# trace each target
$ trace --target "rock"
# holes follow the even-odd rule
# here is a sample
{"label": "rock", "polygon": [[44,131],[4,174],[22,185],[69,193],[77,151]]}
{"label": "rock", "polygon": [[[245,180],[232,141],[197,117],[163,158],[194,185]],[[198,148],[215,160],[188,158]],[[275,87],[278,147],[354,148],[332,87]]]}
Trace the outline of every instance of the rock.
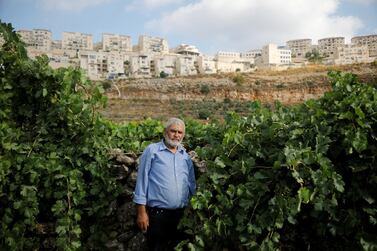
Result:
{"label": "rock", "polygon": [[127,182],[129,186],[129,187],[134,188],[135,188],[137,176],[137,172],[136,171],[132,171],[128,178]]}
{"label": "rock", "polygon": [[189,152],[188,153],[188,154],[192,160],[194,165],[199,171],[199,172],[203,173],[207,171],[207,169],[206,162],[204,160],[200,160],[198,155],[195,151],[191,151]]}
{"label": "rock", "polygon": [[129,240],[126,250],[127,251],[146,251],[148,250],[147,245],[146,238],[144,234],[140,232]]}
{"label": "rock", "polygon": [[120,224],[121,223],[123,225],[126,223],[130,222],[132,224],[125,224],[128,226],[134,226],[136,223],[136,210],[135,205],[132,201],[128,201],[119,206],[119,208],[117,211],[117,218]]}
{"label": "rock", "polygon": [[117,162],[125,165],[129,167],[133,165],[135,162],[136,155],[134,158],[133,155],[129,153],[125,154],[122,149],[117,148],[115,149],[111,149],[109,154],[110,154],[111,159],[113,159]]}

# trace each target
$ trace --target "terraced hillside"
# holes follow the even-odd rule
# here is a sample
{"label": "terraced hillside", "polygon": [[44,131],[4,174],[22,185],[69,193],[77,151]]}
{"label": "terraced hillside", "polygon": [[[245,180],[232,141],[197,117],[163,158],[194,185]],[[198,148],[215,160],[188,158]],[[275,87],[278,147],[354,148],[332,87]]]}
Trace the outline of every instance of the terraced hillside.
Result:
{"label": "terraced hillside", "polygon": [[321,96],[330,89],[327,79],[328,70],[339,70],[356,73],[364,82],[377,83],[377,67],[373,64],[359,64],[339,67],[311,66],[304,68],[290,69],[283,71],[266,71],[260,70],[252,73],[242,74],[238,73],[203,76],[182,77],[178,78],[136,79],[118,81],[105,92],[109,99],[108,106],[102,112],[104,116],[118,122],[143,119],[148,117],[155,118],[164,118],[170,116],[188,116],[201,119],[214,118],[221,118],[226,112],[233,111],[241,113],[246,113],[251,102],[257,100],[266,105],[273,105],[277,100],[285,105],[297,104],[309,99],[315,99]]}

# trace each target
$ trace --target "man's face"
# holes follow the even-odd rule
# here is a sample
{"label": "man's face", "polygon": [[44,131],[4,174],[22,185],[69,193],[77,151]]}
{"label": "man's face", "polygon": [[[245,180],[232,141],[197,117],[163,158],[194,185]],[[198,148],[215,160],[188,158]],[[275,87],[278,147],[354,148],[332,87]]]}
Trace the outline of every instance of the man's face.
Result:
{"label": "man's face", "polygon": [[165,139],[169,145],[175,147],[179,145],[182,141],[184,137],[184,130],[182,125],[177,124],[173,124],[166,130]]}

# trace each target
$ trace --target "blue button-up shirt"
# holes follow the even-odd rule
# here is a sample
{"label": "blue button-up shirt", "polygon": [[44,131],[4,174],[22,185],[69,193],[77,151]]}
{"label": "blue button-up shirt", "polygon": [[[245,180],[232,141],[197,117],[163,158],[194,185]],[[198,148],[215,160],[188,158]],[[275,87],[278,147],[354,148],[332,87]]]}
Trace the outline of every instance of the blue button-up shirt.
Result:
{"label": "blue button-up shirt", "polygon": [[187,206],[189,198],[195,193],[196,185],[193,164],[189,156],[183,147],[179,146],[176,153],[171,152],[166,146],[162,140],[161,142],[150,144],[144,151],[141,157],[138,171],[137,180],[133,201],[138,204],[145,205],[152,207],[175,209]]}

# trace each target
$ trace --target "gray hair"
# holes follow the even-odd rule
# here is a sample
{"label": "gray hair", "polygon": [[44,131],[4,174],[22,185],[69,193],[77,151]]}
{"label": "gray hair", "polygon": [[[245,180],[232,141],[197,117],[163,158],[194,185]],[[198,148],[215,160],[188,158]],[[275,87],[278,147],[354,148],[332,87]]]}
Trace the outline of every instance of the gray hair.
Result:
{"label": "gray hair", "polygon": [[173,117],[169,119],[165,124],[164,132],[166,132],[166,131],[170,126],[175,125],[181,125],[183,128],[184,133],[185,131],[185,125],[184,121],[178,118]]}

